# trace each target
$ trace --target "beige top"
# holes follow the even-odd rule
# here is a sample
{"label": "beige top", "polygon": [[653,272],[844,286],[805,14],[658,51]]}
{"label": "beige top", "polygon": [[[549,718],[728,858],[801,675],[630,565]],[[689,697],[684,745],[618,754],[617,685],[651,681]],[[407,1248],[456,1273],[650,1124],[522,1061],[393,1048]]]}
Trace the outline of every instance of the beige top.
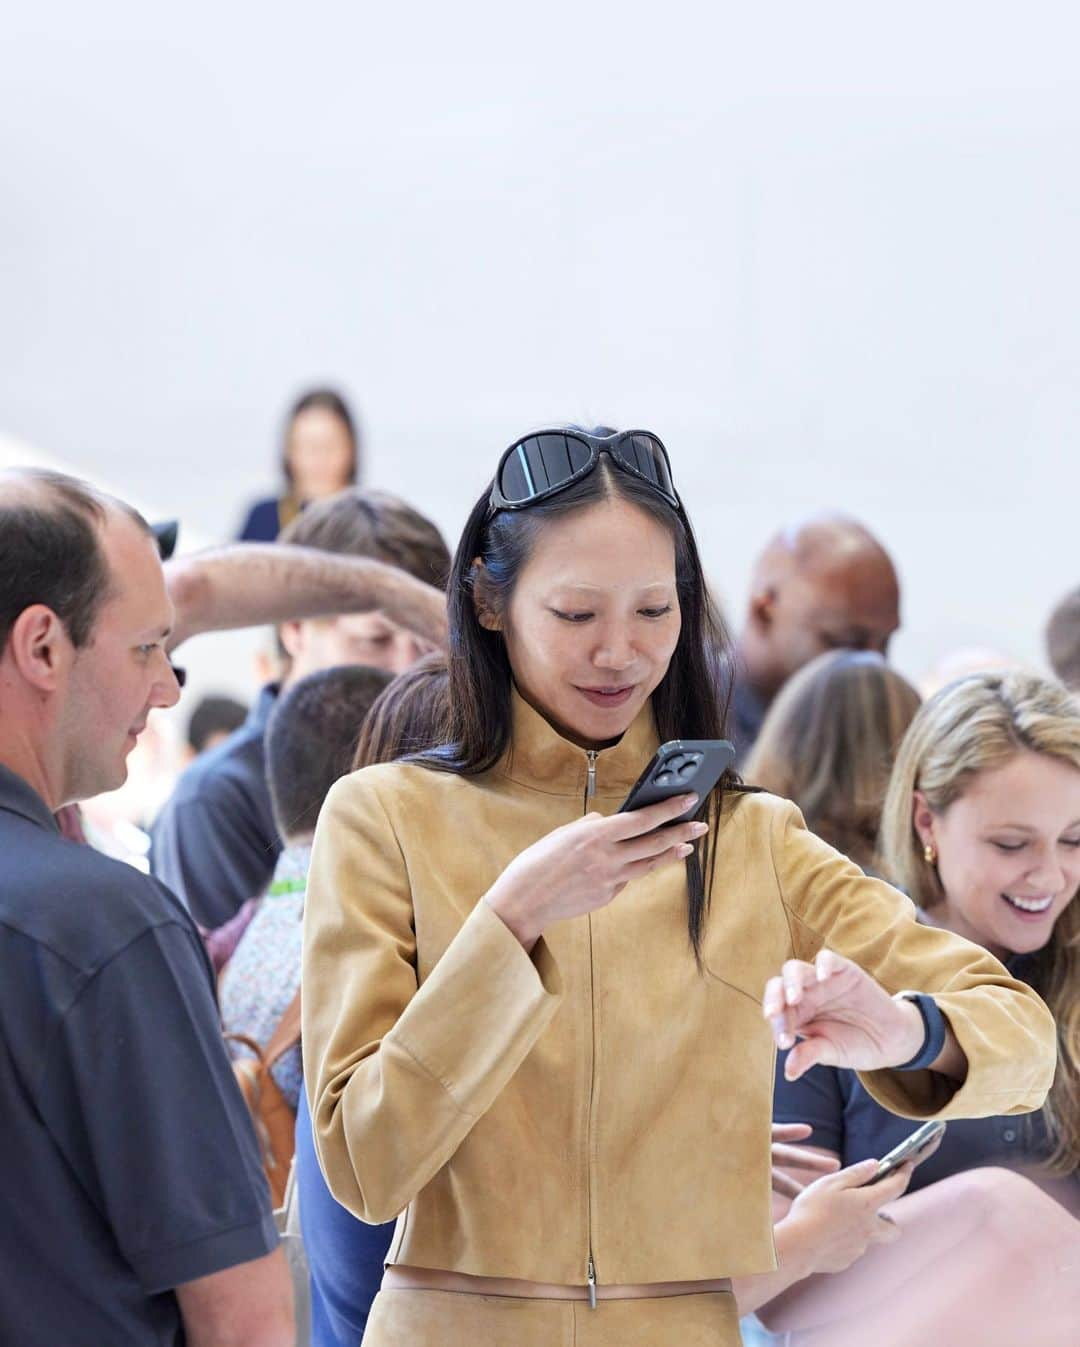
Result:
{"label": "beige top", "polygon": [[[600,1284],[690,1281],[757,1273],[775,1268],[770,1196],[770,1132],[775,1047],[759,1006],[765,982],[790,956],[810,960],[824,944],[860,963],[891,992],[908,987],[934,993],[969,1061],[969,1074],[960,1088],[930,1071],[861,1073],[863,1083],[877,1101],[910,1119],[1020,1113],[1042,1105],[1056,1066],[1054,1024],[1041,999],[982,949],[950,933],[917,924],[910,900],[864,872],[807,831],[795,806],[767,794],[730,794],[716,828],[717,871],[703,943],[704,975],[696,969],[687,935],[685,870],[673,864],[631,884],[607,908],[550,926],[529,955],[481,897],[509,862],[533,841],[586,812],[588,758],[515,695],[512,750],[490,772],[468,779],[407,764],[382,765],[351,775],[333,787],[318,823],[307,895],[303,972],[304,1072],[321,1164],[335,1198],[365,1221],[399,1218],[387,1262],[554,1284],[586,1284],[590,1261]],[[614,813],[658,744],[650,712],[646,709],[616,746],[595,755],[596,794],[587,807]]]}

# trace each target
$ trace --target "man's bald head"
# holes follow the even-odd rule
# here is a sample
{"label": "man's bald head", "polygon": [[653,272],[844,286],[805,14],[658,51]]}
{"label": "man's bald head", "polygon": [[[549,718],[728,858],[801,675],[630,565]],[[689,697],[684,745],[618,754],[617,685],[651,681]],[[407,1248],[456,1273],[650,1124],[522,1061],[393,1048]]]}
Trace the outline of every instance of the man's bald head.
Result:
{"label": "man's bald head", "polygon": [[785,681],[800,668],[825,650],[847,648],[886,652],[889,639],[899,626],[899,588],[895,569],[885,548],[863,525],[843,515],[823,515],[808,519],[782,531],[768,544],[754,568],[748,614],[738,645],[742,670],[757,694],[769,702]]}

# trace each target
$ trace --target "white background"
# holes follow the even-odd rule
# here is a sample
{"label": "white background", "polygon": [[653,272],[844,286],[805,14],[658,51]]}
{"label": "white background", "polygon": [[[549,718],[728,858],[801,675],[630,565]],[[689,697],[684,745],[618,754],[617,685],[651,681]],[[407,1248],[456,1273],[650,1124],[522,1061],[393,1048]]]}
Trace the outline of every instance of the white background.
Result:
{"label": "white background", "polygon": [[402,492],[453,537],[506,441],[543,419],[650,425],[667,441],[724,607],[738,617],[753,556],[779,524],[826,506],[865,518],[894,552],[903,580],[905,621],[895,660],[913,676],[957,646],[988,645],[1039,663],[1042,625],[1054,598],[1080,578],[1076,517],[1080,470],[1080,113],[1076,26],[1066,5],[662,5],[314,4],[290,9],[57,4],[5,19],[0,84],[0,427],[74,470],[116,487],[157,513],[180,513],[190,538],[227,538],[251,497],[274,488],[280,413],[304,384],[331,379],[355,397],[369,441],[368,481]]}

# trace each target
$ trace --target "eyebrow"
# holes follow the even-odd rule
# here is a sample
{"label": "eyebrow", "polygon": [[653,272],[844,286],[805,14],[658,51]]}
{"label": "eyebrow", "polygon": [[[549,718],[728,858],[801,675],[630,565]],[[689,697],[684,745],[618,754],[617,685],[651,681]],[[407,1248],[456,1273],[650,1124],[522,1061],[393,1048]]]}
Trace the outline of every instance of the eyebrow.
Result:
{"label": "eyebrow", "polygon": [[[557,581],[552,586],[552,590],[576,590],[585,592],[602,594],[608,592],[606,588],[583,582]],[[659,589],[672,590],[676,588],[676,581],[654,580],[635,587],[640,590]]]}
{"label": "eyebrow", "polygon": [[[1030,835],[1036,835],[1039,830],[1028,825],[1018,823],[1004,822],[989,825],[988,831],[1005,830],[1014,831]],[[1061,831],[1065,832],[1080,827],[1080,818],[1066,825]]]}

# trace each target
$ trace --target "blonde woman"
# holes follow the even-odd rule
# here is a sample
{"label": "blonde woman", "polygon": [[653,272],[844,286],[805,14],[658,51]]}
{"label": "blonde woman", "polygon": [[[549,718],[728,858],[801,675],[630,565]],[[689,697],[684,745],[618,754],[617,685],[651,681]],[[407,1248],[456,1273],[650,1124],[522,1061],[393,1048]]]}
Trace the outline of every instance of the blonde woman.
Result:
{"label": "blonde woman", "polygon": [[875,651],[837,650],[820,655],[803,668],[786,683],[772,705],[745,768],[746,780],[798,805],[809,828],[866,870],[875,868],[875,850],[883,803],[896,751],[921,702],[917,691]]}
{"label": "blonde woman", "polygon": [[[932,1341],[1055,1347],[1075,1344],[1080,1311],[1080,901],[1080,702],[1057,684],[1024,672],[975,674],[944,689],[922,706],[903,742],[890,783],[883,815],[881,861],[887,876],[915,900],[922,921],[979,943],[1043,995],[1057,1021],[1060,1064],[1045,1107],[1029,1116],[953,1120],[938,1151],[914,1172],[909,1194],[889,1209],[901,1229],[901,1240],[876,1248],[837,1278],[810,1278],[758,1313],[772,1330],[788,1332],[788,1347],[866,1343],[907,1347]],[[821,1067],[793,1083],[778,1075],[775,1118],[811,1123],[812,1143],[848,1165],[885,1153],[915,1125],[880,1108],[850,1071]]]}

